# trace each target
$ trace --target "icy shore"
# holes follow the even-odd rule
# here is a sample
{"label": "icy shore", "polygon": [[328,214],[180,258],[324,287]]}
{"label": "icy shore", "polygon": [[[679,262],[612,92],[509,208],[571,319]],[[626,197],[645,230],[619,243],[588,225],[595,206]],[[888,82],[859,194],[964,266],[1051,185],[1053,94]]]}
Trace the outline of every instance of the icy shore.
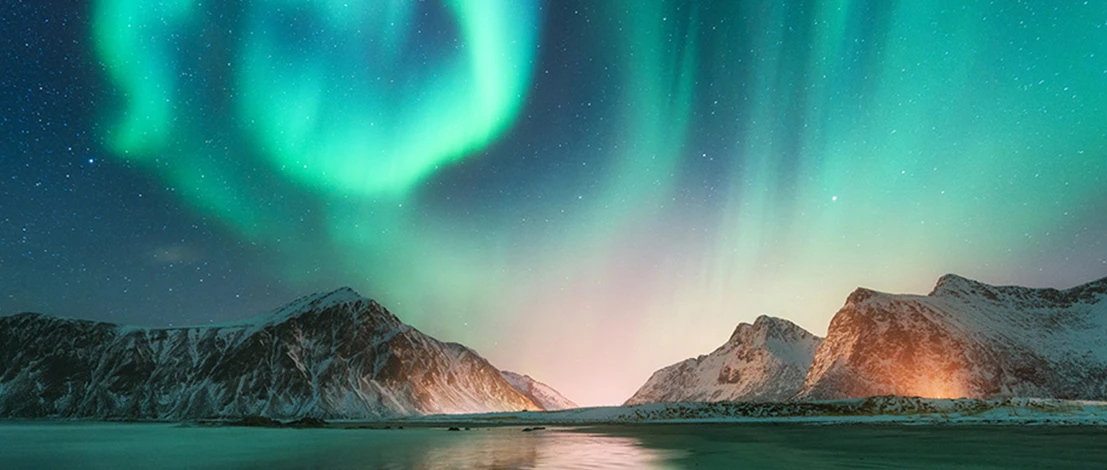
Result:
{"label": "icy shore", "polygon": [[712,403],[659,403],[631,406],[593,407],[547,412],[520,412],[456,415],[437,415],[397,418],[390,421],[424,425],[455,423],[499,425],[507,424],[534,425],[542,424],[557,425],[700,422],[707,423],[777,423],[838,424],[860,423],[966,425],[1082,425],[1107,426],[1107,402],[1099,402],[1025,398],[991,399],[936,399],[913,397],[882,396],[862,399],[773,403],[716,402]]}

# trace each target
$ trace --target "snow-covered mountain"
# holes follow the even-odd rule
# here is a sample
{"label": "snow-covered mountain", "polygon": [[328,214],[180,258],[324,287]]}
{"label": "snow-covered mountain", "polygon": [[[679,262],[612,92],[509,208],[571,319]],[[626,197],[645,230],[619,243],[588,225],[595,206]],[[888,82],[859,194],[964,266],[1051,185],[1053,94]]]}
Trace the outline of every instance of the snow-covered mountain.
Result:
{"label": "snow-covered mountain", "polygon": [[506,371],[501,371],[502,377],[513,387],[540,407],[541,409],[550,411],[577,408],[577,404],[563,396],[558,391],[547,385],[534,379],[528,375],[522,375],[514,372]]}
{"label": "snow-covered mountain", "polygon": [[706,402],[729,401],[766,402],[787,400],[796,394],[802,386],[817,349],[822,340],[787,320],[766,316],[759,316],[752,325],[744,323],[738,325],[728,341],[710,354],[692,358],[659,370],[624,404],[631,405],[660,402]]}
{"label": "snow-covered mountain", "polygon": [[535,410],[542,408],[510,385],[491,364],[471,349],[459,344],[441,342],[405,324],[376,302],[345,288],[328,293],[306,296],[268,314],[237,323],[179,328],[141,328],[28,313],[0,318],[0,417],[70,417],[164,419],[258,414],[276,418],[311,416],[327,418],[370,418],[417,414]]}
{"label": "snow-covered mountain", "polygon": [[991,398],[996,397],[1029,397],[1071,399],[1107,400],[1107,278],[1065,290],[988,285],[953,275],[945,275],[929,295],[891,295],[860,288],[851,294],[843,308],[832,318],[827,338],[819,348],[799,399],[830,399],[884,395]]}

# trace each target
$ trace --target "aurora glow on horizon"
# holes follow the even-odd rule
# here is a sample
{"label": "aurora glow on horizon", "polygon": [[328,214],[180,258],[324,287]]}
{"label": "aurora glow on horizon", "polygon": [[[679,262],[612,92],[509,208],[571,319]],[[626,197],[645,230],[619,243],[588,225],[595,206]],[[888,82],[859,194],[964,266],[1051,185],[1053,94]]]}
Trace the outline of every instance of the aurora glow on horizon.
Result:
{"label": "aurora glow on horizon", "polygon": [[[100,170],[93,199],[37,198],[34,177],[17,173],[4,189],[0,285],[14,286],[0,298],[0,314],[29,310],[144,324],[218,321],[252,314],[306,293],[350,285],[430,335],[471,346],[499,367],[529,373],[582,404],[622,403],[655,369],[718,347],[738,323],[766,313],[792,320],[819,335],[853,288],[926,293],[942,273],[954,272],[987,282],[1066,287],[1107,274],[1107,2],[915,0],[685,1],[389,0],[255,0],[247,2],[100,0],[93,2],[74,48],[86,86],[56,106],[77,108],[88,153],[73,155],[72,133],[27,125],[44,143],[3,145],[3,163],[69,158]],[[28,243],[26,224],[59,207],[98,212],[106,200],[121,201],[127,210],[104,209],[111,232],[136,235],[78,239],[61,221]],[[48,69],[29,67],[16,80],[29,88]],[[34,254],[48,246],[68,262],[44,263]],[[4,96],[5,117],[24,101]],[[105,267],[73,270],[78,263]]]}

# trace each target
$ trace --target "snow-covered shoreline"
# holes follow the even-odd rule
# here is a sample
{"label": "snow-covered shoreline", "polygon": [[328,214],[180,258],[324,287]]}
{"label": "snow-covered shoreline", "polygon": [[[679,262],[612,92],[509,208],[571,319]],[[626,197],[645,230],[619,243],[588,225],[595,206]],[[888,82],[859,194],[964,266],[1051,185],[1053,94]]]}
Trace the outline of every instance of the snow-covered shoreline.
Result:
{"label": "snow-covered shoreline", "polygon": [[[939,425],[1107,426],[1107,402],[1027,398],[981,399],[937,399],[913,397],[881,396],[862,399],[768,403],[723,402],[659,403],[630,406],[587,407],[553,411],[526,411],[499,413],[418,415],[375,420],[353,419],[327,420],[325,427],[383,429],[387,426],[437,427],[458,425],[465,426],[580,426],[634,424],[720,423],[837,425],[842,424]],[[177,420],[108,420],[72,418],[8,419],[0,422],[80,422],[157,423],[182,423]],[[203,419],[208,425],[218,426],[222,422],[230,423],[242,417]]]}
{"label": "snow-covered shoreline", "polygon": [[982,399],[935,399],[912,397],[883,396],[863,399],[774,403],[749,403],[727,402],[703,403],[660,403],[632,406],[593,407],[547,412],[522,412],[452,415],[436,415],[396,418],[388,421],[418,425],[461,423],[495,425],[515,424],[522,425],[582,425],[650,423],[769,423],[836,424],[973,425],[1078,425],[1107,426],[1107,402],[1076,401],[1030,398]]}

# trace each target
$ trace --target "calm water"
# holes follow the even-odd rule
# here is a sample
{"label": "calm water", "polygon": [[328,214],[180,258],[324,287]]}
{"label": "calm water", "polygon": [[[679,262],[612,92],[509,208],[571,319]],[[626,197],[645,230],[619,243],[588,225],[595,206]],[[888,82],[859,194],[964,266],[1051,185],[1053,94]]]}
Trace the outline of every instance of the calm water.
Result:
{"label": "calm water", "polygon": [[154,468],[177,469],[414,469],[613,468],[1007,468],[1107,468],[1107,430],[1096,428],[997,427],[933,427],[760,425],[654,425],[563,428],[526,433],[517,428],[488,428],[457,432],[429,428],[396,430],[189,428],[160,424],[116,424],[82,423],[46,424],[0,423],[0,469],[79,469]]}

